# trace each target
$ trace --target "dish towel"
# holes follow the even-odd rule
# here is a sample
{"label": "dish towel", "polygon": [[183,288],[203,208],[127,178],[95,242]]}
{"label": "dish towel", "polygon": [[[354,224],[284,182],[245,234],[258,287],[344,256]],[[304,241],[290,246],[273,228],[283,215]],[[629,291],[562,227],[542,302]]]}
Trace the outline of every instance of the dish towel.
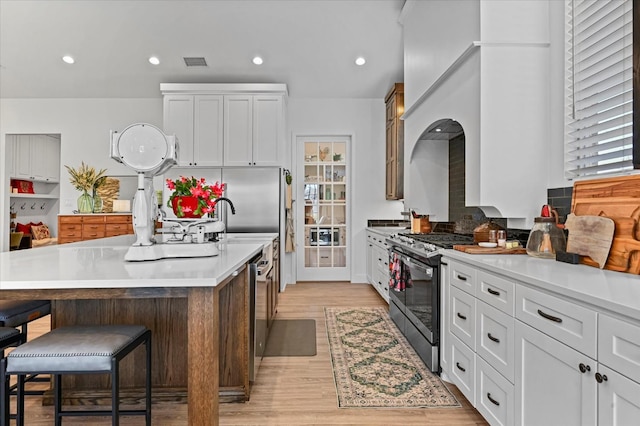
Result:
{"label": "dish towel", "polygon": [[389,284],[390,288],[396,291],[403,291],[407,288],[412,288],[412,280],[410,275],[410,271],[406,268],[402,262],[400,257],[397,253],[393,253],[392,260],[389,267],[390,271],[390,279]]}
{"label": "dish towel", "polygon": [[285,230],[286,234],[285,239],[285,253],[295,252],[295,246],[294,242],[295,240],[294,227],[294,223],[292,215],[292,209],[287,208],[285,213],[286,217],[286,226]]}

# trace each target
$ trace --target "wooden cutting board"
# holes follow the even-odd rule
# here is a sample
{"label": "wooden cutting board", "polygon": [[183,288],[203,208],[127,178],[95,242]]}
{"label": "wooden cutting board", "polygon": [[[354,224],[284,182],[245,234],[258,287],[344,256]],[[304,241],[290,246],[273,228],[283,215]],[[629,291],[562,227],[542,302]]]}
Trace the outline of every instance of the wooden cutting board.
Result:
{"label": "wooden cutting board", "polygon": [[526,254],[526,249],[523,247],[508,249],[500,247],[491,248],[485,247],[481,247],[477,245],[455,245],[452,247],[456,250],[471,254]]}
{"label": "wooden cutting board", "polygon": [[595,216],[577,216],[572,213],[567,216],[565,227],[569,232],[567,243],[567,252],[589,257],[598,264],[601,269],[605,266],[613,240],[615,225],[613,220],[607,217]]}
{"label": "wooden cutting board", "polygon": [[[640,175],[636,175],[581,181],[574,183],[572,200],[572,211],[576,216],[587,215],[609,217],[614,221],[615,229],[613,240],[607,261],[604,268],[617,271],[640,274],[640,227],[638,223],[640,216]],[[600,266],[589,258],[584,258],[581,262],[593,266]]]}

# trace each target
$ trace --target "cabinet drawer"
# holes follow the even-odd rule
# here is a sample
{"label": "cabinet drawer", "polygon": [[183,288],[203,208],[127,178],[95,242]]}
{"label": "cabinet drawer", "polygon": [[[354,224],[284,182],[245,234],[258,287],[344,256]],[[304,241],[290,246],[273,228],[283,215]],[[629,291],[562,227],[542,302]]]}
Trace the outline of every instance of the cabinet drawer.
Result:
{"label": "cabinet drawer", "polygon": [[59,231],[60,233],[65,232],[72,232],[76,231],[81,232],[82,228],[82,224],[78,223],[61,223],[59,226]]}
{"label": "cabinet drawer", "polygon": [[83,223],[82,228],[83,232],[88,231],[100,231],[104,232],[105,228],[105,224],[87,223]]}
{"label": "cabinet drawer", "polygon": [[131,226],[126,223],[106,223],[105,228],[107,233],[119,232],[124,233],[128,233]]}
{"label": "cabinet drawer", "polygon": [[82,216],[59,216],[58,219],[59,223],[63,224],[64,223],[70,223],[81,224],[82,222]]}
{"label": "cabinet drawer", "polygon": [[82,219],[83,224],[104,224],[105,222],[105,216],[99,215],[95,216],[83,216]]}
{"label": "cabinet drawer", "polygon": [[477,271],[477,280],[476,297],[484,301],[490,305],[500,310],[508,315],[513,316],[514,314],[515,288],[515,284],[505,279],[489,273]]}
{"label": "cabinet drawer", "polygon": [[475,354],[470,348],[454,336],[451,336],[451,375],[452,381],[469,401],[475,407]]}
{"label": "cabinet drawer", "polygon": [[475,298],[464,292],[456,288],[450,288],[451,294],[451,301],[450,324],[451,332],[472,349],[475,350]]}
{"label": "cabinet drawer", "polygon": [[470,294],[475,296],[476,288],[476,270],[469,266],[455,262],[450,262],[451,273],[450,278],[452,285]]}
{"label": "cabinet drawer", "polygon": [[596,312],[573,303],[545,293],[540,292],[524,286],[518,286],[516,290],[516,318],[592,358],[596,359],[596,349],[597,317]]}
{"label": "cabinet drawer", "polygon": [[378,270],[376,270],[373,274],[373,279],[375,283],[375,285],[379,288],[381,292],[388,296],[389,288],[389,278],[388,273],[385,274]]}
{"label": "cabinet drawer", "polygon": [[105,236],[105,231],[103,226],[101,229],[93,230],[87,230],[83,229],[82,234],[82,239],[84,240],[100,238],[104,238]]}
{"label": "cabinet drawer", "polygon": [[476,317],[476,344],[477,353],[510,382],[514,383],[514,318],[479,300],[476,305],[477,316]]}
{"label": "cabinet drawer", "polygon": [[477,356],[476,363],[476,408],[491,425],[500,425],[509,426],[514,424],[514,402],[515,392],[514,385],[508,381],[500,374],[481,358]]}
{"label": "cabinet drawer", "polygon": [[640,328],[636,325],[602,314],[600,314],[598,322],[598,361],[626,376],[633,378],[637,381],[640,381]]}
{"label": "cabinet drawer", "polygon": [[121,223],[127,224],[132,223],[132,216],[130,215],[115,215],[113,216],[105,216],[105,222],[108,224]]}
{"label": "cabinet drawer", "polygon": [[373,247],[374,260],[375,262],[375,267],[379,269],[382,272],[386,271],[387,274],[389,270],[389,255],[387,251],[375,245]]}
{"label": "cabinet drawer", "polygon": [[80,236],[70,236],[68,237],[58,236],[58,244],[63,244],[75,242],[82,241],[82,237]]}

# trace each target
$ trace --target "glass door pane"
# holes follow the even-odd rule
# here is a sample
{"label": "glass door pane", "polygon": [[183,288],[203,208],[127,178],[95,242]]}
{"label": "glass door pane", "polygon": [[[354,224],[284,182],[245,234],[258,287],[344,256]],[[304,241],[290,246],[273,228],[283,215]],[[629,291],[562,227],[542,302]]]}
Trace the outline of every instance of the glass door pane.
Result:
{"label": "glass door pane", "polygon": [[347,241],[348,222],[347,205],[348,194],[347,169],[347,140],[339,138],[299,138],[298,150],[304,152],[301,160],[304,177],[301,190],[303,202],[303,232],[299,233],[303,240],[297,247],[303,247],[303,255],[298,261],[298,279],[328,280],[349,279]]}

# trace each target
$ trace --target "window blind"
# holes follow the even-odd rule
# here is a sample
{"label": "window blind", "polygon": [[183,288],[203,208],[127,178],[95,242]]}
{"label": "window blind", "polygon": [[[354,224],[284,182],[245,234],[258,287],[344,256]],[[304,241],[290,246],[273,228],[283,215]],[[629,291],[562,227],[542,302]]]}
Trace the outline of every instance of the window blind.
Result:
{"label": "window blind", "polygon": [[568,136],[566,144],[565,171],[569,179],[580,177],[622,172],[633,168],[632,161],[633,89],[632,0],[567,0],[567,37],[568,57],[566,73],[569,84],[567,94],[567,116]]}

